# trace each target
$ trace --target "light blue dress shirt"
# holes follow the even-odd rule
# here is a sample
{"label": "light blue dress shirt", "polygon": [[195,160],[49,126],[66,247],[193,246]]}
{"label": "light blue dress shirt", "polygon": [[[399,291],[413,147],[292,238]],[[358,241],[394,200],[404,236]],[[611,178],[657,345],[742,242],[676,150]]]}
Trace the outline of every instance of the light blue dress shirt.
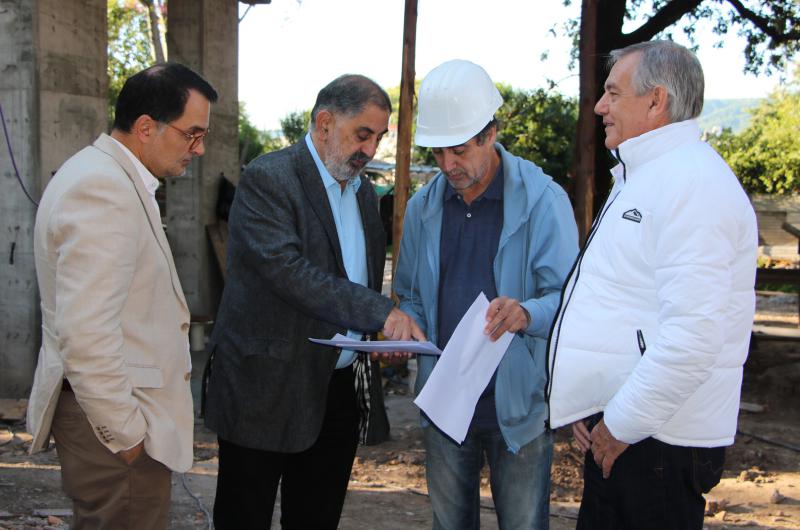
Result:
{"label": "light blue dress shirt", "polygon": [[[332,177],[320,158],[311,138],[310,134],[306,134],[305,140],[321,177],[326,191],[333,216],[341,250],[346,273],[349,280],[367,287],[367,278],[366,251],[364,231],[356,195],[361,183],[359,176],[351,178],[343,189],[337,181]],[[353,363],[357,354],[351,350],[342,350],[336,365],[337,369],[345,367]],[[361,341],[363,333],[358,331],[348,330],[347,337]]]}

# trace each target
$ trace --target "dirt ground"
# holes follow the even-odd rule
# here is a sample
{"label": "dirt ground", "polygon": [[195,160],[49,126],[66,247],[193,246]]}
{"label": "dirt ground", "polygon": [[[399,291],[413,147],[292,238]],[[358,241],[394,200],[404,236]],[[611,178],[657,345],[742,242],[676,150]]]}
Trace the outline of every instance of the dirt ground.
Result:
{"label": "dirt ground", "polygon": [[[723,481],[707,495],[706,528],[800,529],[800,343],[762,339],[757,340],[746,365],[742,399],[753,412],[741,411],[736,444],[728,450]],[[392,440],[377,446],[359,448],[340,525],[342,529],[387,530],[431,529],[432,514],[426,492],[423,449],[417,411],[404,385],[397,381],[388,381],[386,401],[392,429]],[[57,456],[53,449],[33,456],[26,454],[30,438],[21,423],[0,423],[0,529],[66,529],[70,521],[70,504],[61,491]],[[173,476],[173,502],[170,529],[210,529],[207,513],[213,504],[218,453],[214,436],[198,421],[196,426],[194,467],[184,475]],[[564,430],[557,433],[552,472],[551,529],[558,530],[574,529],[582,488],[581,455]],[[797,330],[797,296],[772,294],[760,297],[756,324],[768,324],[776,329]],[[481,528],[496,529],[497,524],[488,484],[488,469],[484,469],[481,494]],[[202,359],[195,359],[195,369],[202,369]],[[279,527],[277,507],[273,527]]]}

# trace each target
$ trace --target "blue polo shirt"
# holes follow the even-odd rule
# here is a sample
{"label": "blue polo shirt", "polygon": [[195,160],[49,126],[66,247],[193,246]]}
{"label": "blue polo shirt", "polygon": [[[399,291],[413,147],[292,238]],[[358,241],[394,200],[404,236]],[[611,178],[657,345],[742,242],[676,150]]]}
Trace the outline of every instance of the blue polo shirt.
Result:
{"label": "blue polo shirt", "polygon": [[[344,188],[332,177],[322,161],[313,143],[310,134],[306,134],[305,140],[319,172],[328,197],[342,254],[343,262],[348,279],[352,282],[366,286],[368,278],[366,259],[366,251],[364,231],[356,195],[361,183],[359,176],[349,179]],[[351,350],[342,350],[336,365],[337,369],[345,367],[353,363],[357,354]],[[363,339],[363,333],[355,330],[347,330],[347,337],[358,340]]]}
{"label": "blue polo shirt", "polygon": [[[438,347],[443,350],[459,322],[481,291],[490,301],[497,297],[493,265],[497,253],[503,220],[503,168],[501,163],[487,189],[468,206],[448,182],[444,195],[440,249],[440,262],[438,304]],[[479,399],[471,425],[485,428],[498,428],[494,396],[495,374]]]}

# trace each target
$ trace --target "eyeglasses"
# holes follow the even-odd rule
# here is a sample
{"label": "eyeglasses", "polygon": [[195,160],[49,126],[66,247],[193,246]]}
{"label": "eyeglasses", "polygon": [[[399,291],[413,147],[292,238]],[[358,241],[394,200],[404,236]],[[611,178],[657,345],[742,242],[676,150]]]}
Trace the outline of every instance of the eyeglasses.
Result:
{"label": "eyeglasses", "polygon": [[205,131],[193,134],[182,130],[168,123],[164,122],[164,124],[182,134],[186,140],[190,142],[188,150],[191,151],[210,133],[210,129],[206,129]]}

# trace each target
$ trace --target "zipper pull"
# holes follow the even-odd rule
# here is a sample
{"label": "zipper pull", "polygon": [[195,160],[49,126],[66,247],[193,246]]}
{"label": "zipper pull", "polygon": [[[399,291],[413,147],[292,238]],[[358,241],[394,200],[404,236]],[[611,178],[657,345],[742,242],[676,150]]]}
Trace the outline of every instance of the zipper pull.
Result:
{"label": "zipper pull", "polygon": [[643,334],[640,328],[636,331],[638,344],[641,356],[645,353],[646,349],[646,345]]}

